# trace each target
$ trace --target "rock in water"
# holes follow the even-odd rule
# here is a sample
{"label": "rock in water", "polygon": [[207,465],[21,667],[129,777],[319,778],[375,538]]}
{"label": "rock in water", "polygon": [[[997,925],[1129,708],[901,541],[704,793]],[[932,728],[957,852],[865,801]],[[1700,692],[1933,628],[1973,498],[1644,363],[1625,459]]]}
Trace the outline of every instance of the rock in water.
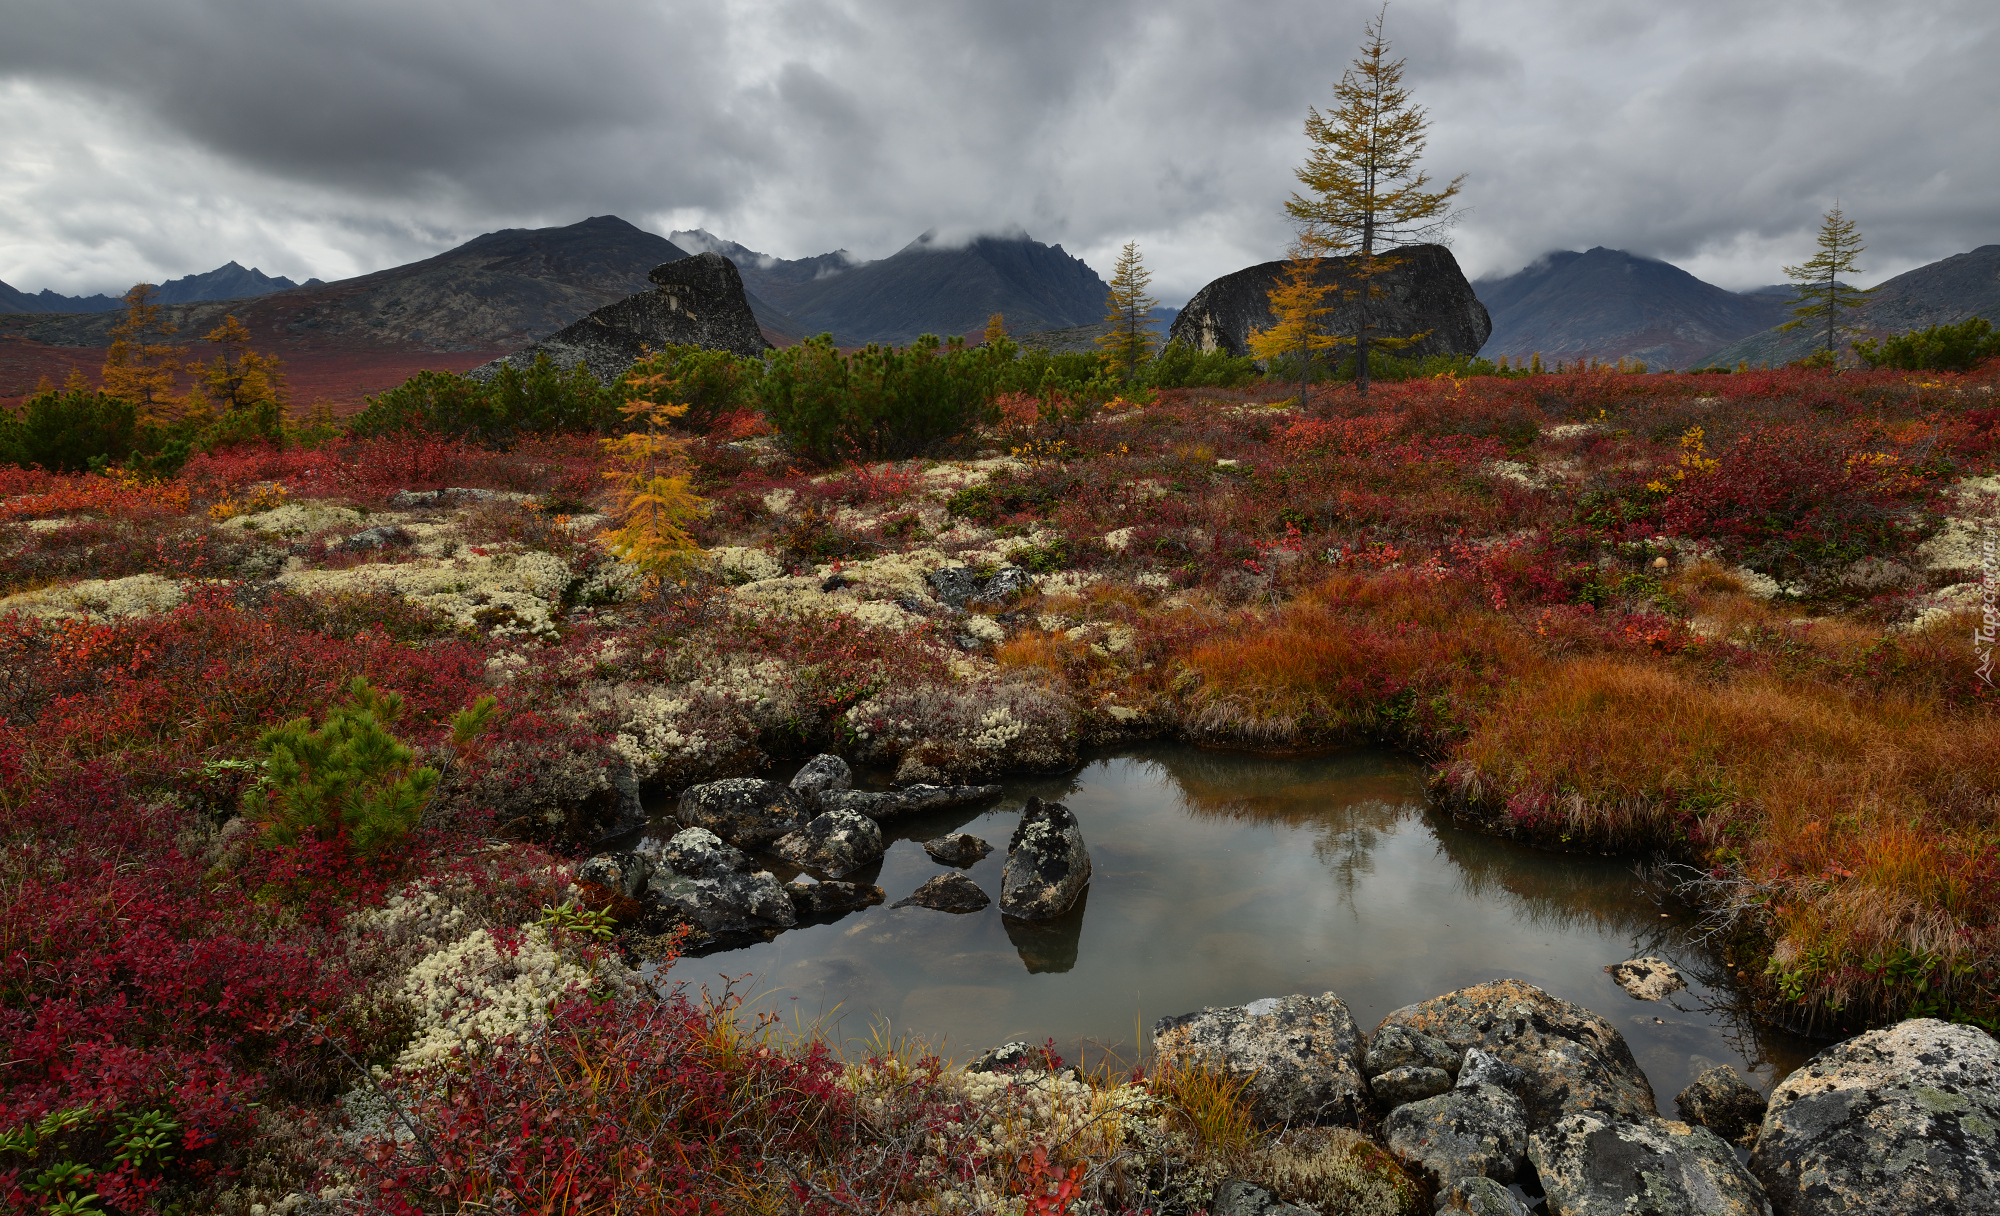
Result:
{"label": "rock in water", "polygon": [[1655,1001],[1660,1000],[1687,986],[1684,977],[1667,960],[1649,956],[1629,960],[1606,968],[1617,984],[1635,998]]}
{"label": "rock in water", "polygon": [[881,887],[835,881],[814,883],[796,880],[785,885],[784,889],[799,916],[827,915],[879,904],[887,897]]}
{"label": "rock in water", "polygon": [[686,828],[658,851],[659,860],[646,884],[646,898],[713,935],[793,927],[798,915],[785,890],[768,871],[746,872],[747,858],[739,851],[724,844],[714,833],[702,828]]}
{"label": "rock in water", "polygon": [[1477,1175],[1505,1183],[1514,1181],[1529,1145],[1525,1110],[1513,1095],[1491,1085],[1462,1088],[1397,1107],[1383,1120],[1382,1133],[1391,1153],[1410,1170],[1422,1172],[1434,1187],[1458,1178]]}
{"label": "rock in water", "polygon": [[1747,1146],[1753,1145],[1767,1108],[1766,1100],[1730,1067],[1718,1066],[1704,1071],[1675,1098],[1676,1108],[1683,1121],[1706,1127],[1726,1140]]}
{"label": "rock in water", "polygon": [[1218,1068],[1231,1077],[1250,1078],[1244,1093],[1256,1118],[1271,1124],[1355,1124],[1369,1104],[1369,1091],[1361,1072],[1363,1040],[1345,1004],[1332,992],[1317,997],[1296,995],[1161,1019],[1154,1028],[1155,1053],[1164,1062]]}
{"label": "rock in water", "polygon": [[832,878],[837,878],[880,860],[886,850],[881,830],[872,819],[849,810],[835,810],[819,814],[796,831],[777,840],[771,847],[773,852],[796,864],[818,870]]}
{"label": "rock in water", "polygon": [[1520,980],[1504,979],[1460,990],[1390,1012],[1381,1027],[1400,1025],[1425,1033],[1458,1049],[1478,1048],[1522,1070],[1525,1077],[1516,1091],[1526,1106],[1531,1128],[1544,1127],[1566,1114],[1584,1110],[1604,1110],[1628,1119],[1656,1116],[1654,1094],[1622,1035],[1604,1018]]}
{"label": "rock in water", "polygon": [[[1411,346],[1394,352],[1398,359],[1413,359],[1435,354],[1476,354],[1491,333],[1493,323],[1447,248],[1422,243],[1390,252],[1401,263],[1376,277],[1375,284],[1387,294],[1370,301],[1370,319],[1380,337],[1422,336]],[[1210,282],[1182,308],[1169,331],[1169,341],[1181,341],[1200,351],[1220,350],[1238,357],[1248,354],[1247,335],[1252,328],[1268,328],[1274,321],[1268,295],[1288,264],[1279,260],[1250,267]],[[1359,320],[1358,297],[1336,306],[1327,327],[1333,333],[1353,334]],[[1323,259],[1321,273],[1339,283],[1350,278],[1358,257]]]}
{"label": "rock in water", "polygon": [[541,353],[565,371],[582,365],[601,382],[610,384],[648,350],[657,351],[669,345],[693,345],[754,358],[770,347],[749,307],[738,269],[727,259],[712,251],[656,266],[647,276],[657,287],[596,310],[545,339],[466,373],[474,379],[491,380],[504,365],[526,372]]}
{"label": "rock in water", "polygon": [[982,801],[997,795],[1001,789],[999,785],[947,786],[915,784],[899,789],[887,791],[827,790],[819,795],[823,809],[849,809],[879,821],[918,811],[950,808]]}
{"label": "rock in water", "polygon": [[800,797],[805,806],[810,809],[832,809],[822,804],[821,796],[830,791],[844,791],[852,788],[853,780],[851,768],[841,757],[830,754],[820,754],[809,760],[791,780],[790,786]]}
{"label": "rock in water", "polygon": [[1750,1164],[1781,1213],[1848,1212],[1882,1216],[2000,1213],[2000,1046],[1982,1029],[1920,1018],[1861,1035],[1823,1051],[1779,1084],[1773,1092]]}
{"label": "rock in water", "polygon": [[744,849],[759,849],[798,829],[804,805],[798,794],[786,786],[759,778],[729,778],[688,787],[679,798],[676,816],[684,826],[706,828],[731,844]]}
{"label": "rock in water", "polygon": [[982,839],[965,833],[952,833],[924,842],[923,848],[933,859],[945,864],[959,866],[971,866],[991,854],[992,846]]}
{"label": "rock in water", "polygon": [[651,866],[647,858],[633,852],[613,851],[595,855],[578,866],[573,879],[579,884],[592,884],[620,897],[635,898],[641,893],[651,872]]}
{"label": "rock in water", "polygon": [[991,902],[986,893],[964,874],[952,873],[936,876],[925,882],[910,896],[897,902],[894,907],[916,906],[956,913],[976,912]]}
{"label": "rock in water", "polygon": [[1061,803],[1043,803],[1039,798],[1029,797],[1021,821],[1010,839],[1009,854],[1002,876],[1000,907],[1002,913],[1026,920],[1052,919],[1068,910],[1089,880],[1092,865],[1075,816]]}
{"label": "rock in water", "polygon": [[1571,1216],[1772,1216],[1763,1190],[1724,1141],[1705,1128],[1652,1117],[1629,1121],[1593,1111],[1566,1116],[1530,1137],[1528,1154],[1548,1199],[1549,1211]]}

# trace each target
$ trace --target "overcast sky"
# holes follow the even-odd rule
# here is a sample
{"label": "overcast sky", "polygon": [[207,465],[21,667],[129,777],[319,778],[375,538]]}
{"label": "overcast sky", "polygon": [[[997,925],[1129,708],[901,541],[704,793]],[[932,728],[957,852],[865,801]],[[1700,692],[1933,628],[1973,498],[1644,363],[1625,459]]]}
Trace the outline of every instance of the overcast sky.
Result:
{"label": "overcast sky", "polygon": [[[485,231],[616,214],[659,233],[698,226],[780,257],[844,248],[879,258],[933,225],[958,232],[1020,225],[1108,273],[1117,245],[1138,239],[1161,298],[1177,304],[1213,277],[1280,255],[1289,233],[1282,207],[1306,148],[1300,124],[1353,56],[1375,2],[1163,0],[661,0],[343,0],[0,0],[0,279],[25,290],[108,293],[237,261],[280,275],[336,279],[425,257]],[[2000,5],[1990,0],[1394,0],[1386,30],[1434,124],[1425,166],[1440,178],[1468,175],[1453,246],[1469,276],[1511,272],[1547,250],[1604,245],[1662,258],[1732,289],[1767,284],[1808,254],[1821,213],[1838,197],[1868,243],[1863,284],[2000,238],[2000,162],[1992,127],[2000,102]]]}

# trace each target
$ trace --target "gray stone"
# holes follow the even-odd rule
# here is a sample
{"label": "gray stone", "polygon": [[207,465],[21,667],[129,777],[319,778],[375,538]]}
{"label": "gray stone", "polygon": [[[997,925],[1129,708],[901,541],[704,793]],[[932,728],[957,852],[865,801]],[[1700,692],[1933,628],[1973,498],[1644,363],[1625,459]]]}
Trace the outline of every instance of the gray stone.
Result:
{"label": "gray stone", "polygon": [[837,878],[880,860],[886,850],[881,830],[872,819],[849,810],[831,810],[817,815],[796,831],[777,840],[771,847],[773,852],[796,864],[813,868],[832,878]]}
{"label": "gray stone", "polygon": [[1566,1116],[1530,1137],[1528,1150],[1553,1216],[1771,1216],[1771,1207],[1756,1179],[1739,1163],[1732,1148],[1708,1129],[1654,1117],[1627,1121],[1596,1110]]}
{"label": "gray stone", "polygon": [[887,896],[881,887],[836,881],[814,882],[796,880],[785,885],[784,889],[799,917],[835,914],[882,903]]}
{"label": "gray stone", "polygon": [[853,779],[851,768],[841,757],[830,754],[820,754],[809,760],[791,780],[790,786],[800,797],[805,806],[810,809],[829,809],[821,800],[824,794],[830,791],[843,791],[852,789]]}
{"label": "gray stone", "polygon": [[1457,1079],[1459,1085],[1466,1086],[1490,1084],[1518,1095],[1527,1075],[1523,1070],[1484,1051],[1474,1048],[1466,1051]]}
{"label": "gray stone", "polygon": [[1434,1211],[1440,1216],[1463,1213],[1469,1216],[1531,1216],[1530,1211],[1506,1186],[1495,1180],[1480,1176],[1470,1176],[1452,1180],[1439,1188]]}
{"label": "gray stone", "polygon": [[1155,1053],[1162,1061],[1204,1065],[1248,1081],[1244,1093],[1256,1118],[1271,1124],[1356,1124],[1370,1103],[1369,1090],[1361,1072],[1362,1038],[1345,1004],[1333,992],[1316,996],[1296,995],[1161,1019],[1154,1028]]}
{"label": "gray stone", "polygon": [[1775,1087],[1750,1164],[1781,1212],[1949,1215],[2000,1212],[2000,1047],[1985,1030],[1921,1018],[1858,1036],[1821,1052]]}
{"label": "gray stone", "polygon": [[578,866],[573,879],[578,883],[589,883],[625,898],[637,898],[644,889],[652,868],[648,859],[634,852],[612,851],[593,856]]}
{"label": "gray stone", "polygon": [[1391,1154],[1412,1172],[1421,1172],[1434,1187],[1456,1178],[1477,1174],[1504,1183],[1515,1180],[1528,1147],[1529,1134],[1524,1109],[1512,1093],[1487,1085],[1458,1089],[1396,1107],[1383,1120],[1381,1132]]}
{"label": "gray stone", "polygon": [[1531,1128],[1544,1127],[1563,1115],[1584,1110],[1602,1110],[1631,1119],[1656,1115],[1653,1093],[1622,1035],[1604,1018],[1520,980],[1503,979],[1466,988],[1389,1013],[1381,1026],[1400,1025],[1426,1033],[1462,1050],[1476,1047],[1521,1069],[1525,1075],[1517,1091],[1527,1110]]}
{"label": "gray stone", "polygon": [[963,608],[971,597],[979,592],[986,581],[970,566],[953,566],[940,568],[925,574],[925,581],[936,599],[954,608]]}
{"label": "gray stone", "polygon": [[1676,1108],[1683,1121],[1708,1128],[1724,1139],[1747,1147],[1753,1145],[1767,1108],[1767,1100],[1728,1066],[1715,1066],[1704,1071],[1675,1098]]}
{"label": "gray stone", "polygon": [[719,934],[792,927],[797,923],[797,912],[789,895],[773,875],[763,870],[754,873],[726,872],[718,876],[691,877],[671,871],[652,875],[646,891],[651,900],[711,934]]}
{"label": "gray stone", "polygon": [[1018,566],[1008,566],[1002,568],[984,582],[976,592],[966,601],[968,607],[1005,607],[1022,594],[1034,588],[1034,576],[1028,571]]}
{"label": "gray stone", "polygon": [[[1394,353],[1407,360],[1434,354],[1475,354],[1491,334],[1493,323],[1448,249],[1435,244],[1418,244],[1393,251],[1400,262],[1373,280],[1379,295],[1368,301],[1369,319],[1381,337],[1415,337],[1415,343]],[[1237,357],[1248,355],[1247,334],[1253,329],[1268,329],[1275,321],[1268,298],[1289,263],[1278,261],[1253,266],[1213,281],[1196,293],[1177,315],[1169,331],[1169,341],[1181,341],[1199,351],[1220,350]],[[1328,320],[1329,332],[1353,334],[1360,321],[1359,291],[1349,291]],[[1321,279],[1350,285],[1357,257],[1339,257],[1322,260]]]}
{"label": "gray stone", "polygon": [[1209,1209],[1211,1216],[1312,1216],[1308,1209],[1285,1203],[1270,1191],[1253,1183],[1239,1179],[1230,1179],[1218,1186]]}
{"label": "gray stone", "polygon": [[1070,908],[1089,881],[1091,861],[1075,816],[1061,803],[1045,803],[1032,795],[1027,801],[1021,820],[1010,840],[1009,854],[1003,873],[999,903],[1002,913],[1026,920],[1054,919]]}
{"label": "gray stone", "polygon": [[687,877],[718,877],[748,869],[749,859],[743,852],[726,844],[714,833],[704,828],[686,828],[664,841],[652,838],[641,843],[637,850],[638,854],[653,864],[655,873],[665,870]]}
{"label": "gray stone", "polygon": [[1393,1108],[1446,1093],[1453,1088],[1453,1078],[1442,1068],[1415,1066],[1404,1066],[1386,1071],[1370,1078],[1370,1087],[1377,1104],[1384,1109]]}
{"label": "gray stone", "polygon": [[691,786],[680,795],[676,815],[684,826],[706,828],[731,844],[743,849],[759,849],[798,829],[805,807],[798,794],[786,786],[760,778],[732,778]]}
{"label": "gray stone", "polygon": [[923,848],[933,859],[945,864],[960,866],[971,866],[991,854],[992,846],[981,838],[964,833],[953,833],[923,842]]}
{"label": "gray stone", "polygon": [[990,904],[990,898],[973,880],[961,873],[948,873],[933,877],[917,888],[913,894],[897,902],[893,907],[919,906],[941,911],[960,913],[976,912]]}
{"label": "gray stone", "polygon": [[351,552],[377,550],[408,545],[411,541],[409,534],[400,526],[384,525],[367,529],[346,537],[336,548],[342,551]]}
{"label": "gray stone", "polygon": [[1364,1072],[1371,1079],[1384,1072],[1409,1067],[1441,1069],[1456,1076],[1463,1052],[1440,1040],[1403,1026],[1392,1025],[1383,1027],[1367,1045]]}
{"label": "gray stone", "polygon": [[582,366],[602,383],[610,384],[648,350],[657,351],[671,345],[693,345],[754,358],[770,347],[750,309],[738,270],[731,261],[715,253],[704,253],[654,267],[647,277],[657,286],[596,310],[545,339],[466,373],[477,380],[492,380],[504,365],[526,372],[542,354],[563,371]]}
{"label": "gray stone", "polygon": [[491,501],[499,497],[495,491],[483,488],[452,487],[443,489],[426,491],[399,491],[391,495],[388,502],[391,507],[402,509],[449,506],[468,501]]}
{"label": "gray stone", "polygon": [[821,792],[820,805],[825,809],[843,809],[855,811],[879,822],[914,812],[949,808],[977,803],[998,795],[1002,788],[997,785],[949,786],[915,784],[901,789],[888,791],[832,790]]}
{"label": "gray stone", "polygon": [[1636,999],[1658,1001],[1687,986],[1685,979],[1671,963],[1657,957],[1648,956],[1629,960],[1606,968],[1616,983]]}
{"label": "gray stone", "polygon": [[[1048,1072],[1050,1060],[1047,1048],[1043,1045],[1016,1040],[1002,1044],[983,1053],[963,1069],[968,1073],[994,1073],[1022,1071]],[[1068,1072],[1074,1069],[1059,1069],[1058,1072]]]}

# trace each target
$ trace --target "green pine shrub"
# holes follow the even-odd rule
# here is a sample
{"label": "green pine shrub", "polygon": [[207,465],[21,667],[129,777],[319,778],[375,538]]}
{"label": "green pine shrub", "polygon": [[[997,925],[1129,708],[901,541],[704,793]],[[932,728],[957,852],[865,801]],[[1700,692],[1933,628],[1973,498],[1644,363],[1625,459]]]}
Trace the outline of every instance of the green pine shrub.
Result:
{"label": "green pine shrub", "polygon": [[995,419],[996,357],[984,348],[968,348],[955,336],[946,345],[933,335],[922,335],[908,347],[871,346],[843,356],[825,333],[773,355],[754,395],[772,425],[802,455],[825,464],[845,459],[904,459],[933,450],[960,438],[975,425]]}
{"label": "green pine shrub", "polygon": [[1975,316],[1956,324],[1942,324],[1888,338],[1879,343],[1871,339],[1852,342],[1853,350],[1872,368],[1886,367],[1910,370],[1970,370],[1983,360],[2000,356],[2000,337],[1987,319]]}

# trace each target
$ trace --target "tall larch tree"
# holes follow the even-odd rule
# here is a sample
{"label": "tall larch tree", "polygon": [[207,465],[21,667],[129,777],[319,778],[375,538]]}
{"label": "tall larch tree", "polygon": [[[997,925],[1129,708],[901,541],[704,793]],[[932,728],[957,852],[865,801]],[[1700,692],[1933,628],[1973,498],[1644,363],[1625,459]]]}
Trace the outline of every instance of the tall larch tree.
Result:
{"label": "tall larch tree", "polygon": [[224,413],[263,410],[275,414],[283,409],[288,393],[280,360],[275,356],[263,355],[249,348],[250,333],[233,314],[225,317],[224,322],[202,338],[217,351],[210,362],[188,362],[184,369],[195,378],[183,406],[188,416],[205,416],[216,409]]}
{"label": "tall larch tree", "polygon": [[1310,107],[1304,130],[1313,147],[1304,165],[1295,172],[1307,193],[1294,193],[1286,208],[1301,230],[1301,239],[1321,255],[1356,255],[1343,273],[1342,293],[1355,303],[1356,386],[1365,394],[1369,383],[1368,357],[1371,346],[1396,349],[1415,340],[1377,337],[1370,304],[1383,293],[1376,280],[1398,263],[1394,255],[1380,252],[1385,247],[1435,238],[1456,219],[1450,205],[1465,180],[1462,174],[1438,190],[1416,165],[1427,143],[1428,116],[1402,84],[1406,61],[1387,59],[1390,45],[1383,36],[1386,6],[1365,26],[1366,42],[1335,88],[1335,104],[1326,114]]}
{"label": "tall larch tree", "polygon": [[1107,374],[1126,383],[1151,356],[1156,342],[1150,313],[1159,302],[1144,292],[1152,277],[1144,266],[1136,242],[1127,242],[1119,256],[1109,288],[1105,320],[1113,328],[1096,339]]}
{"label": "tall larch tree", "polygon": [[139,283],[124,296],[125,315],[110,331],[112,341],[101,369],[102,392],[135,403],[142,420],[157,423],[171,420],[181,404],[174,396],[180,357],[177,347],[159,340],[178,332],[162,315],[165,307],[154,300],[157,290],[152,284]]}
{"label": "tall larch tree", "polygon": [[1857,289],[1840,277],[1860,273],[1856,260],[1864,250],[1855,222],[1846,218],[1838,203],[1825,215],[1817,241],[1819,251],[1802,265],[1783,267],[1783,271],[1794,284],[1798,306],[1793,309],[1795,319],[1779,327],[1787,331],[1804,327],[1823,328],[1823,343],[1818,357],[1830,363],[1835,356],[1836,335],[1842,313],[1859,306],[1874,289]]}
{"label": "tall larch tree", "polygon": [[1297,357],[1299,373],[1299,401],[1302,409],[1307,405],[1310,369],[1316,356],[1353,341],[1351,337],[1333,333],[1328,320],[1335,308],[1327,301],[1335,286],[1322,272],[1322,258],[1312,255],[1310,242],[1302,241],[1293,245],[1284,272],[1268,294],[1275,323],[1266,329],[1252,329],[1246,340],[1252,354],[1262,360]]}

